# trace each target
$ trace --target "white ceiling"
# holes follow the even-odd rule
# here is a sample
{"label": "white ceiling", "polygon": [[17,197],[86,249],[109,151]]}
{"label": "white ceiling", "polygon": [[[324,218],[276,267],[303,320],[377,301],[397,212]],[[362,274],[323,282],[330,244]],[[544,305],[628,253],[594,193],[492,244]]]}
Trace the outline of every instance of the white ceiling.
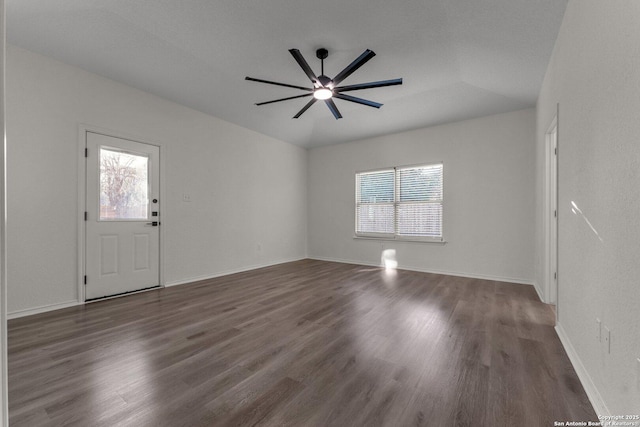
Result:
{"label": "white ceiling", "polygon": [[[9,42],[273,137],[305,147],[332,144],[534,106],[568,0],[259,0],[7,0],[7,29]],[[357,91],[350,94],[386,104],[379,110],[336,99],[336,104],[345,118],[336,121],[323,103],[317,103],[298,120],[291,117],[309,101],[305,98],[257,107],[253,103],[301,94],[299,90],[245,81],[246,76],[310,87],[309,81],[287,49],[298,48],[318,75],[321,67],[314,51],[322,46],[330,51],[324,70],[331,78],[367,48],[378,54],[342,84],[350,84],[404,77],[404,85]]]}

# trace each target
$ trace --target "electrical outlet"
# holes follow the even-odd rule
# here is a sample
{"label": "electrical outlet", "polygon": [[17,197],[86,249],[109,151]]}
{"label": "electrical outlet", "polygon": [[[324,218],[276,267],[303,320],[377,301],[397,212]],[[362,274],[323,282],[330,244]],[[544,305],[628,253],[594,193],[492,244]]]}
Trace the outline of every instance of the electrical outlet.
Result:
{"label": "electrical outlet", "polygon": [[608,327],[604,326],[604,341],[606,348],[607,353],[610,354],[611,352],[611,332]]}
{"label": "electrical outlet", "polygon": [[190,194],[186,193],[183,193],[183,199],[182,197],[183,202],[191,202],[191,198]]}
{"label": "electrical outlet", "polygon": [[598,318],[596,318],[596,338],[598,342],[602,342],[602,324],[600,319]]}

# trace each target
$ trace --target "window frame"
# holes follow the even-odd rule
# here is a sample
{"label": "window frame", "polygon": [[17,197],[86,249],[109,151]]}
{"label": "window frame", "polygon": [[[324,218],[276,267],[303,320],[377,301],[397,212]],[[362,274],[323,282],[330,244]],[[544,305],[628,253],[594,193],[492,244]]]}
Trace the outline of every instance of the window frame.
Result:
{"label": "window frame", "polygon": [[[435,162],[396,166],[358,171],[355,172],[355,197],[354,226],[355,232],[354,239],[388,240],[413,242],[436,243],[445,243],[444,236],[444,201],[445,197],[444,174],[444,162],[440,161]],[[398,206],[407,203],[400,201],[399,188],[399,174],[401,170],[416,168],[425,168],[432,166],[440,166],[442,169],[442,183],[441,190],[442,196],[439,201],[427,202],[420,202],[425,203],[440,204],[442,213],[440,232],[440,236],[407,236],[398,234]],[[394,170],[394,187],[393,215],[394,233],[358,232],[358,216],[359,208],[363,203],[358,201],[359,189],[359,175],[387,171]],[[382,202],[381,204],[390,204]]]}

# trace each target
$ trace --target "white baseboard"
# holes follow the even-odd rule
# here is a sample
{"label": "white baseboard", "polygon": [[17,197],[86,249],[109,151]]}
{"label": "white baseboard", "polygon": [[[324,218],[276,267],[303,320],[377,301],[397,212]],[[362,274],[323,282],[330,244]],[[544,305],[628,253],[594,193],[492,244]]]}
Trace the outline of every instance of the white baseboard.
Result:
{"label": "white baseboard", "polygon": [[290,259],[280,260],[268,263],[243,267],[237,269],[227,270],[221,272],[213,273],[209,275],[196,276],[191,278],[178,280],[165,283],[165,287],[170,287],[177,286],[194,282],[203,280],[207,280],[228,275],[244,272],[248,271],[272,266],[290,262],[298,261],[307,258],[305,257],[294,258]]}
{"label": "white baseboard", "polygon": [[[431,269],[426,269],[418,267],[406,266],[398,266],[398,270],[405,270],[421,272],[470,278],[477,279],[488,280],[520,284],[529,285],[533,285],[533,281],[519,278],[506,277],[462,272]],[[309,256],[308,258],[310,259],[333,262],[361,265],[376,267],[383,267],[379,264],[369,263],[361,261],[336,258]]]}
{"label": "white baseboard", "polygon": [[533,284],[535,290],[541,302],[546,303],[542,293],[539,288],[538,283],[534,281]]}
{"label": "white baseboard", "polygon": [[[166,287],[176,286],[201,280],[211,279],[218,277],[247,271],[300,260],[307,258],[305,257],[297,257],[299,258],[286,259],[258,265],[254,265],[232,270],[229,270],[204,276],[190,278],[182,280],[170,282],[165,284]],[[77,300],[41,306],[33,308],[19,310],[8,313],[7,319],[13,319],[47,312],[84,304]]]}
{"label": "white baseboard", "polygon": [[14,319],[27,316],[44,313],[50,311],[76,306],[82,304],[77,300],[41,306],[27,309],[19,310],[8,313],[7,319]]}
{"label": "white baseboard", "polygon": [[611,414],[598,390],[593,382],[566,333],[561,325],[558,323],[555,328],[557,334],[570,360],[587,395],[595,411],[598,416],[610,416]]}

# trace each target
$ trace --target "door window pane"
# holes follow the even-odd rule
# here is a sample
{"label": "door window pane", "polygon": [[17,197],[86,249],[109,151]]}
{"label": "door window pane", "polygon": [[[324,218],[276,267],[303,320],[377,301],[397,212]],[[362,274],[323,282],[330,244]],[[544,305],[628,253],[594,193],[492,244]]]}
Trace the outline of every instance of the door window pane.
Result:
{"label": "door window pane", "polygon": [[149,187],[148,176],[149,156],[117,151],[112,149],[100,148],[100,220],[137,219],[148,220],[148,193]]}

